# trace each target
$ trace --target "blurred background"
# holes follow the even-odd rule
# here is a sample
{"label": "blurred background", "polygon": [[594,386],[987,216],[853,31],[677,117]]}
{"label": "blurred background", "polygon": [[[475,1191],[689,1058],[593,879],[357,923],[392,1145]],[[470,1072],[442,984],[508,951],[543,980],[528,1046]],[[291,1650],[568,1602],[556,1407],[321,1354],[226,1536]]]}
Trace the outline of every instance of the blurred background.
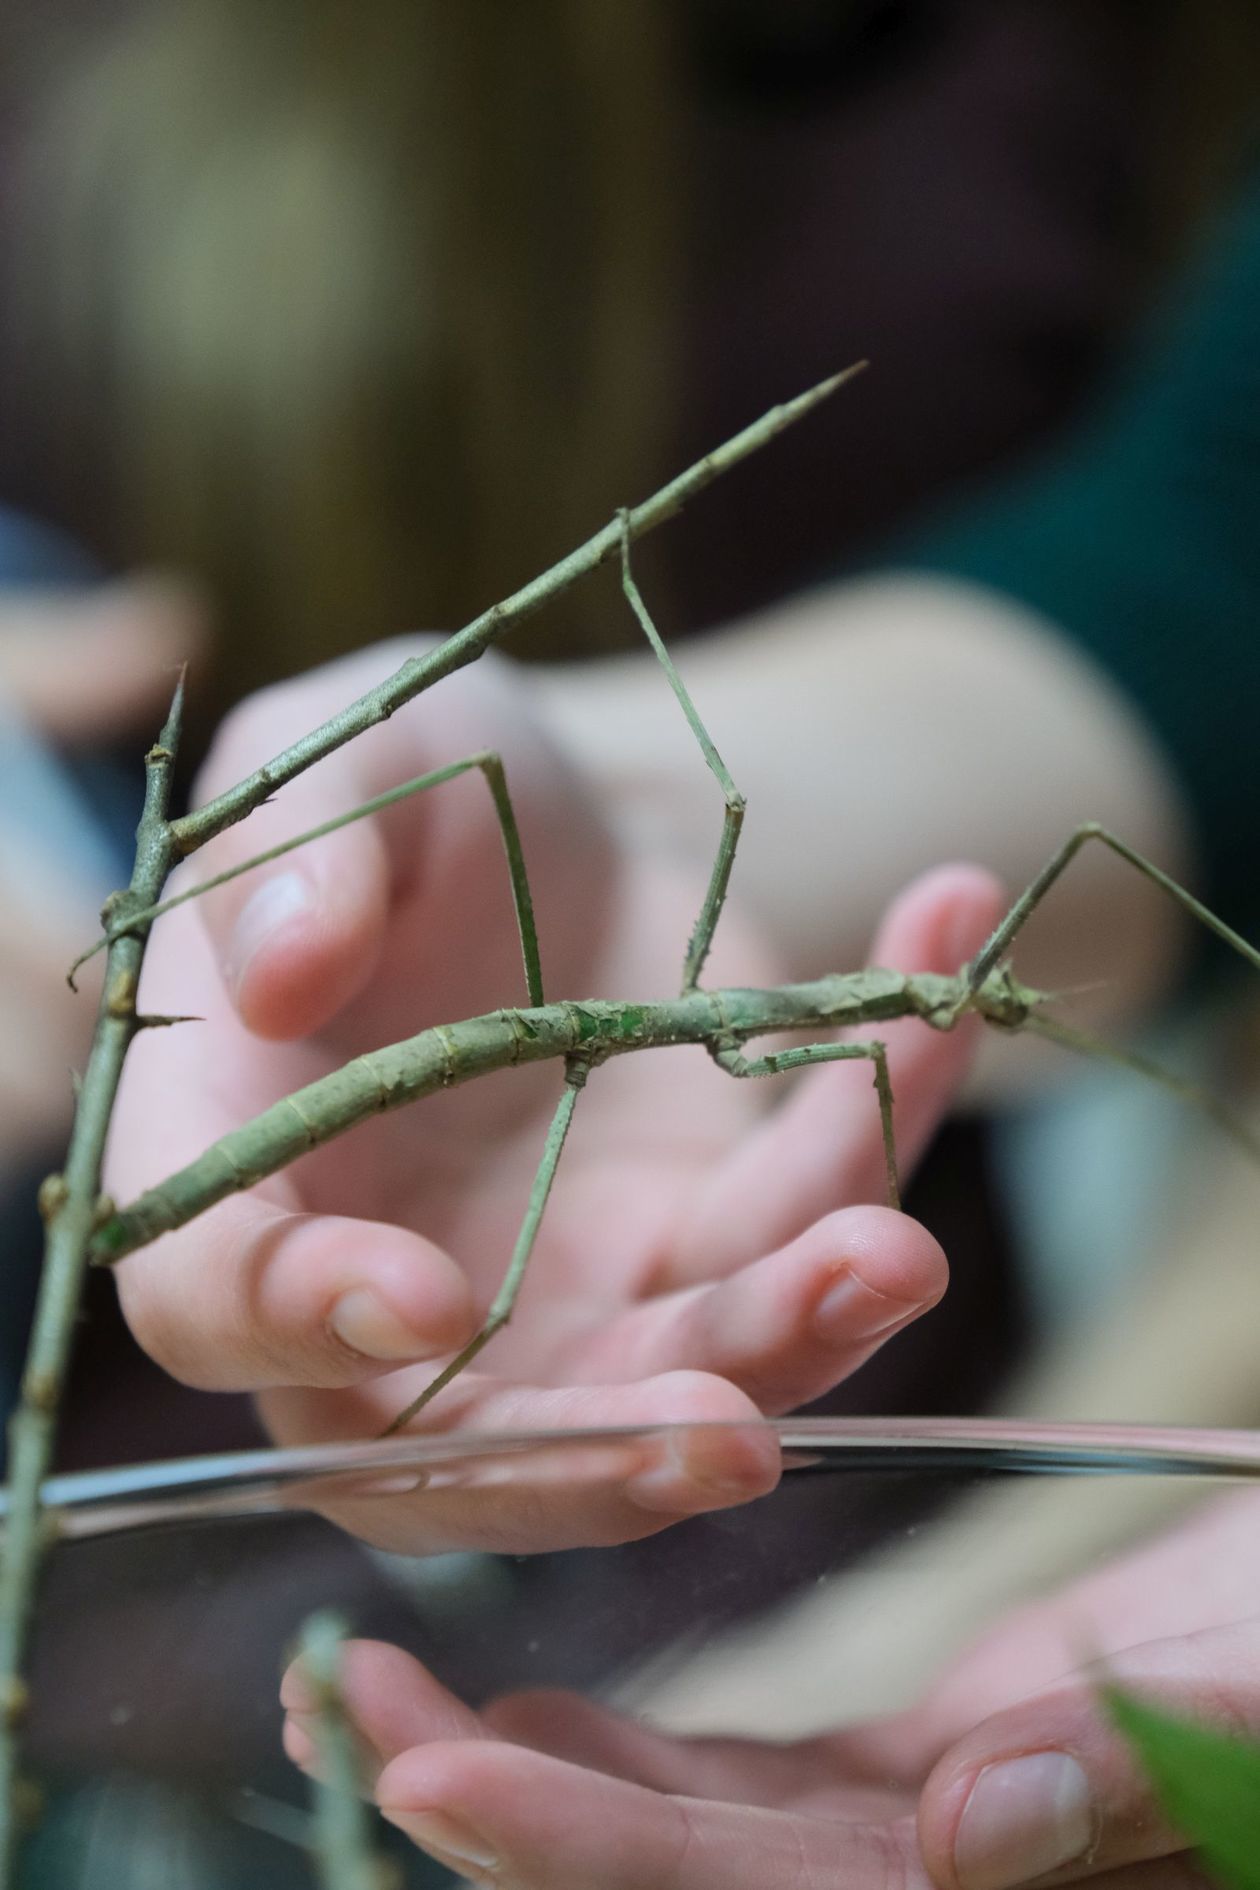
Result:
{"label": "blurred background", "polygon": [[[519,0],[272,0],[11,0],[0,35],[0,693],[4,852],[2,1161],[10,1187],[12,1307],[29,1297],[36,1234],[25,1185],[63,1134],[84,1026],[60,997],[60,967],[87,938],[135,817],[137,739],[181,654],[196,659],[191,764],[222,713],[248,691],[391,633],[461,623],[768,406],[862,355],[875,365],[852,390],[644,547],[639,572],[669,635],[708,638],[811,587],[899,571],[981,588],[1052,625],[1122,696],[1168,772],[1204,888],[1244,927],[1260,809],[1251,763],[1260,451],[1260,172],[1260,12],[1250,0]],[[1120,1110],[1101,1079],[993,1136],[972,1124],[947,1131],[911,1202],[951,1251],[959,1294],[902,1344],[891,1380],[874,1367],[844,1391],[847,1409],[975,1409],[1022,1356],[1096,1307],[1102,1266],[1078,1235],[1118,1193],[1117,1152],[1153,1179],[1138,1216],[1099,1237],[1110,1257],[1148,1251],[1164,1210],[1153,1182],[1176,1132]],[[513,655],[574,664],[628,647],[637,632],[610,587],[585,587],[520,629]],[[1170,1028],[1212,1080],[1245,1080],[1251,1051],[1241,1026],[1202,1028],[1201,997]],[[252,1433],[184,1393],[168,1448]],[[95,1417],[70,1431],[70,1459],[139,1454]],[[102,1302],[83,1392],[118,1367]],[[1185,993],[1171,951],[1144,996]],[[13,1314],[7,1351],[11,1384],[23,1321]],[[953,850],[984,852],[962,818]]]}
{"label": "blurred background", "polygon": [[[189,777],[221,715],[250,691],[388,635],[461,624],[768,407],[861,356],[873,367],[853,388],[644,545],[636,567],[664,632],[713,658],[751,622],[771,699],[796,598],[813,598],[837,650],[868,661],[871,597],[912,608],[947,669],[957,622],[973,611],[1019,654],[1028,621],[1150,761],[1128,784],[1152,836],[1243,931],[1260,913],[1252,869],[1260,842],[1260,145],[1260,9],[1253,0],[257,0],[9,0],[0,29],[0,1231],[3,1247],[0,1402],[12,1402],[39,1258],[34,1182],[57,1158],[90,1019],[61,983],[125,864],[140,791],[137,760],[180,659],[194,660]],[[1046,1098],[998,1096],[938,1138],[907,1203],[944,1241],[955,1281],[946,1301],[826,1402],[839,1412],[1019,1411],[1030,1416],[1260,1423],[1252,1338],[1260,1308],[1255,1179],[1226,1145],[1123,1077],[1090,1071]],[[874,773],[861,782],[874,866],[837,847],[858,933],[903,872],[951,849],[1025,879],[1089,806],[1067,749],[1054,793],[1021,779],[1041,703],[1036,667],[1027,707],[987,758],[965,738],[897,834]],[[1103,878],[1075,920],[1085,967],[1124,937],[1143,962],[1129,1009],[1137,1040],[1256,1112],[1256,996]],[[61,1455],[68,1466],[227,1447],[260,1438],[248,1401],[181,1391],[139,1356],[96,1280]],[[585,586],[519,629],[511,654],[598,680],[638,635],[610,582]],[[1019,1511],[959,1558],[1000,1596],[1003,1571],[1085,1564],[1118,1524],[1109,1500],[1032,1538]],[[658,1591],[691,1600],[727,1578],[726,1525],[657,1546]],[[608,1566],[579,1556],[563,1579],[537,1578],[538,1620],[566,1649]],[[329,1593],[330,1554],[361,1620],[400,1583],[325,1545],[283,1591]],[[900,753],[933,736],[930,689],[911,707],[897,666],[862,699],[909,726]],[[816,1506],[790,1524],[802,1585],[836,1557],[835,1516]],[[847,689],[828,681],[811,752],[844,788]],[[846,1528],[883,1541],[884,1511],[847,1486]],[[748,1607],[782,1583],[782,1536],[770,1535]],[[982,807],[949,792],[950,765],[982,779]],[[804,835],[791,874],[822,876]],[[181,1570],[161,1604],[178,1623]],[[701,816],[716,810],[692,758]],[[616,1565],[643,1579],[634,1547]]]}
{"label": "blurred background", "polygon": [[[1044,0],[689,0],[669,5],[574,0],[447,6],[440,0],[282,0],[264,13],[242,0],[22,4],[5,9],[0,489],[9,503],[63,529],[107,571],[157,565],[195,578],[211,598],[218,642],[207,716],[248,689],[398,628],[452,624],[541,568],[627,498],[649,489],[773,402],[863,355],[876,363],[865,384],[650,548],[676,633],[724,622],[877,548],[942,503],[1025,464],[1078,417],[1142,317],[1240,185],[1254,125],[1260,29],[1253,4]],[[632,636],[632,625],[579,599],[521,630],[516,652],[564,654]]]}

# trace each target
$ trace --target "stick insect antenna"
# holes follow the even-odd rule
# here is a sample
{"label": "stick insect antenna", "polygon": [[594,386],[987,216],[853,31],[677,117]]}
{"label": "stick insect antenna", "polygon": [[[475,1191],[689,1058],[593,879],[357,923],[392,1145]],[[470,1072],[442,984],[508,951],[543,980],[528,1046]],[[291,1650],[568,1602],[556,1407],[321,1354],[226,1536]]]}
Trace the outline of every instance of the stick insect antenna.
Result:
{"label": "stick insect antenna", "polygon": [[76,971],[117,938],[151,924],[163,914],[286,854],[354,822],[376,814],[416,794],[441,785],[476,768],[483,774],[491,795],[504,846],[524,964],[528,1003],[540,1006],[544,1001],[537,930],[522,846],[501,757],[493,751],[483,751],[414,778],[300,834],[279,843],[175,895],[129,914],[109,927],[72,965],[66,979],[73,990]]}

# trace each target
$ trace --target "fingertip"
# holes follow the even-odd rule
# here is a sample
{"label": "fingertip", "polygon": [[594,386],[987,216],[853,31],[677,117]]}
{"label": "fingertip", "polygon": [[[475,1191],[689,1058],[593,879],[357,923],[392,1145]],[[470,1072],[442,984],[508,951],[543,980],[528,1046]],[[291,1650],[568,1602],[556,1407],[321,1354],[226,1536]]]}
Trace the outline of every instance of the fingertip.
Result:
{"label": "fingertip", "polygon": [[262,1391],[277,1387],[343,1388],[365,1382],[405,1363],[421,1364],[457,1350],[476,1331],[477,1311],[467,1279],[450,1255],[410,1230],[382,1223],[264,1208],[241,1197],[219,1209],[210,1256],[204,1247],[184,1246],[184,1265],[154,1264],[147,1249],[122,1261],[119,1282],[129,1323],[145,1350],[173,1376],[200,1389]]}
{"label": "fingertip", "polygon": [[282,1729],[282,1744],[285,1754],[300,1771],[309,1772],[315,1764],[317,1756],[315,1744],[309,1733],[291,1716],[286,1716]]}
{"label": "fingertip", "polygon": [[478,1316],[468,1280],[456,1262],[441,1249],[404,1229],[325,1216],[315,1227],[306,1254],[289,1253],[266,1280],[263,1314],[278,1328],[291,1307],[307,1312],[315,1342],[330,1350],[336,1383],[362,1376],[376,1369],[427,1360],[458,1349],[474,1334]]}
{"label": "fingertip", "polygon": [[242,892],[213,915],[223,979],[242,1020],[254,1034],[270,1040],[294,1040],[320,1029],[362,991],[375,971],[383,941],[388,909],[388,887],[381,845],[369,830],[357,833],[355,846],[322,847],[259,881],[245,878]]}
{"label": "fingertip", "polygon": [[1012,1890],[1071,1865],[1096,1861],[1102,1821],[1089,1774],[1077,1755],[1068,1750],[1037,1747],[1016,1751],[985,1764],[945,1765],[945,1780],[934,1791],[935,1772],[922,1795],[918,1815],[919,1840],[924,1859],[942,1890]]}
{"label": "fingertip", "polygon": [[836,1258],[870,1290],[910,1312],[914,1307],[924,1311],[942,1298],[950,1281],[948,1261],[943,1248],[927,1228],[899,1210],[875,1204],[837,1210],[823,1218],[805,1239],[834,1251]]}
{"label": "fingertip", "polygon": [[872,961],[911,970],[950,974],[958,971],[982,946],[1006,909],[1006,897],[1000,881],[988,870],[968,862],[950,862],[919,875],[892,902],[880,926],[872,953]]}
{"label": "fingertip", "polygon": [[653,1384],[664,1414],[659,1420],[663,1433],[645,1465],[626,1482],[626,1494],[636,1506],[657,1513],[689,1515],[748,1501],[773,1490],[781,1473],[781,1453],[776,1436],[753,1400],[729,1382],[705,1372],[678,1371],[661,1375]]}

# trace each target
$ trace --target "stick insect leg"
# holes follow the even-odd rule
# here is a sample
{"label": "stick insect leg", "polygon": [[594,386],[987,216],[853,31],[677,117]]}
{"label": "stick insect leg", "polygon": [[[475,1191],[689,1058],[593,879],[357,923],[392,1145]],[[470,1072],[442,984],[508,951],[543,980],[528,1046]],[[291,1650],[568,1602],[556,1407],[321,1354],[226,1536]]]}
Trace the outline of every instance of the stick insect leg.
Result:
{"label": "stick insect leg", "polygon": [[482,751],[410,780],[334,818],[262,852],[160,903],[136,911],[111,913],[104,935],[76,960],[67,977],[72,989],[76,971],[119,935],[150,924],[166,912],[333,831],[381,811],[413,795],[441,785],[477,768],[486,780],[500,828],[508,868],[522,952],[529,1004],[542,1005],[544,1001],[536,923],[522,846],[501,757],[493,751]]}
{"label": "stick insect leg", "polygon": [[688,944],[683,968],[682,993],[696,990],[726,895],[746,806],[743,795],[738,791],[690,696],[648,612],[630,568],[629,514],[623,510],[619,515],[621,526],[621,566],[623,591],[658,660],[709,767],[722,790],[725,806],[723,828],[704,900]]}
{"label": "stick insect leg", "polygon": [[1050,889],[1083,846],[1090,840],[1097,840],[1125,860],[1225,942],[1255,969],[1260,971],[1260,952],[1167,874],[1098,823],[1092,822],[1080,826],[1062,845],[1011,908],[966,971],[966,997],[971,998],[1002,959],[1014,939]]}
{"label": "stick insect leg", "polygon": [[893,1099],[885,1045],[881,1040],[862,1043],[824,1043],[799,1047],[750,1059],[732,1044],[714,1051],[715,1060],[730,1074],[739,1078],[752,1078],[780,1074],[793,1069],[826,1062],[863,1059],[871,1061],[874,1068],[874,1085],[878,1098],[886,1175],[888,1206],[900,1210],[901,1200],[896,1158],[893,1119]]}
{"label": "stick insect leg", "polygon": [[508,1268],[480,1330],[405,1409],[380,1434],[383,1439],[397,1433],[471,1363],[496,1333],[509,1322],[530,1259],[578,1097],[589,1072],[589,1064],[579,1058],[566,1059],[565,1086],[552,1119]]}

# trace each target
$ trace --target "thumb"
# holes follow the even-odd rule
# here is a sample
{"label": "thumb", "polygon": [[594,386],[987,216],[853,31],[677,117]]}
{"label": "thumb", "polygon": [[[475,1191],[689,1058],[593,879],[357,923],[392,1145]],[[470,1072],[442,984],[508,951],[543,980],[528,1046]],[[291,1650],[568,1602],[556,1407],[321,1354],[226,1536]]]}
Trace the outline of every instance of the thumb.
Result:
{"label": "thumb", "polygon": [[0,693],[34,726],[56,739],[70,743],[124,733],[171,695],[173,668],[197,656],[207,639],[207,606],[192,587],[171,577],[148,573],[85,591],[19,591],[0,594]]}
{"label": "thumb", "polygon": [[1139,1761],[1110,1720],[1101,1688],[1116,1684],[1171,1713],[1234,1733],[1260,1734],[1260,1617],[1174,1639],[1150,1642],[1080,1671],[984,1722],[940,1759],[924,1787],[919,1807],[919,1836],[924,1858],[941,1890],[1012,1890],[1035,1881],[1075,1883],[1120,1867],[1180,1855],[1190,1843],[1167,1822]]}

